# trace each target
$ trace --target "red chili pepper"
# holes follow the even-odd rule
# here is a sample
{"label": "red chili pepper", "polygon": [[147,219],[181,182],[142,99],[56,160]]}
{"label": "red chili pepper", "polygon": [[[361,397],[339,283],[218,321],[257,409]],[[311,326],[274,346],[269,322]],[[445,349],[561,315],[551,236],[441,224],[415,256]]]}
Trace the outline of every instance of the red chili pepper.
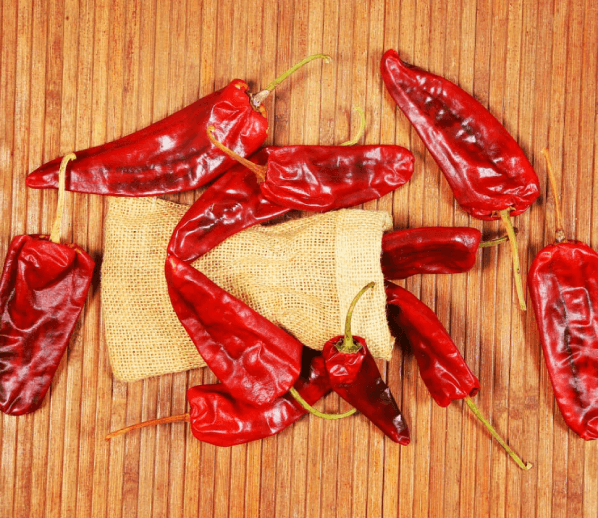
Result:
{"label": "red chili pepper", "polygon": [[530,469],[533,465],[524,463],[503,440],[481,413],[471,398],[478,393],[480,386],[478,379],[472,373],[452,340],[432,310],[409,292],[397,285],[389,282],[386,285],[388,319],[392,334],[398,336],[404,333],[410,344],[417,361],[420,375],[434,400],[442,407],[446,407],[453,400],[464,399],[469,407],[512,458],[522,469]]}
{"label": "red chili pepper", "polygon": [[[183,421],[190,422],[194,436],[199,440],[219,446],[231,446],[265,438],[278,433],[307,413],[306,409],[289,393],[282,395],[266,406],[258,408],[238,401],[234,390],[220,383],[215,385],[206,385],[193,387],[186,392],[190,407],[190,412],[186,414],[153,420],[133,425],[107,435],[107,440],[132,430],[151,425]],[[294,385],[294,389],[311,406],[331,389],[321,353],[304,347],[301,373]]]}
{"label": "red chili pepper", "polygon": [[[458,86],[443,78],[402,62],[395,50],[388,50],[384,55],[381,62],[382,77],[389,92],[397,104],[409,119],[446,178],[460,206],[467,212],[478,219],[487,220],[502,219],[509,231],[510,216],[521,214],[537,199],[540,193],[539,181],[530,163],[517,143],[495,117],[481,104]],[[524,293],[520,282],[519,261],[514,236],[509,232],[512,241],[514,267],[517,277],[517,289],[521,307],[525,309]]]}
{"label": "red chili pepper", "polygon": [[[268,123],[265,110],[260,104],[271,90],[292,72],[313,59],[329,57],[322,54],[308,57],[278,78],[263,91],[257,94],[260,100],[256,102],[247,94],[248,86],[244,81],[237,79],[230,82],[226,87],[203,98],[181,110],[141,130],[112,142],[77,152],[78,159],[71,169],[66,185],[67,190],[89,193],[125,196],[146,196],[191,190],[200,187],[221,174],[236,163],[216,150],[206,137],[207,126],[218,126],[218,138],[242,156],[250,155],[262,145],[267,136]],[[34,171],[26,178],[27,186],[35,188],[57,188],[59,157]]]}
{"label": "red chili pepper", "polygon": [[[33,235],[16,236],[11,242],[0,281],[0,408],[6,414],[19,415],[35,411],[41,404],[68,344],[76,322],[83,308],[94,270],[94,262],[84,250],[74,244],[66,245],[59,242],[62,211],[62,198],[60,198],[55,224],[51,236]],[[61,167],[63,171],[68,161],[74,155],[67,155]]]}
{"label": "red chili pepper", "polygon": [[394,441],[404,445],[410,444],[410,438],[407,425],[389,388],[382,379],[375,361],[368,349],[364,338],[351,335],[351,319],[353,310],[357,302],[366,290],[373,287],[375,283],[370,283],[360,291],[353,301],[347,313],[345,335],[334,337],[325,344],[322,352],[330,381],[331,388],[350,404],[363,414]]}
{"label": "red chili pepper", "polygon": [[559,408],[567,425],[585,440],[598,439],[598,318],[598,253],[580,241],[567,241],[563,231],[562,218],[548,152],[544,150],[553,187],[558,218],[557,238],[556,243],[543,248],[534,259],[528,274],[528,285],[545,360]]}
{"label": "red chili pepper", "polygon": [[[292,210],[271,202],[265,198],[261,191],[254,173],[239,163],[209,186],[199,199],[190,207],[174,230],[168,248],[168,253],[185,262],[191,263],[237,232],[284,214]],[[267,153],[262,149],[252,156],[249,160],[261,160]]]}
{"label": "red chili pepper", "polygon": [[480,245],[481,232],[475,228],[465,227],[424,227],[411,229],[399,230],[384,234],[382,241],[382,270],[386,279],[401,279],[418,274],[444,274],[465,272],[472,268],[476,260],[476,255]]}
{"label": "red chili pepper", "polygon": [[256,406],[268,405],[275,399],[288,391],[298,377],[300,369],[302,344],[283,330],[219,287],[198,270],[171,255],[166,262],[166,277],[169,293],[174,310],[196,346],[200,354],[217,377],[231,392],[237,401]]}
{"label": "red chili pepper", "polygon": [[284,207],[299,210],[322,212],[355,206],[381,197],[406,183],[413,174],[413,155],[407,150],[399,146],[391,145],[347,146],[301,146],[267,147],[264,151],[267,155],[267,164],[260,166],[237,155],[214,138],[208,129],[208,135],[213,144],[230,156],[235,158],[256,174],[264,197],[271,202]]}

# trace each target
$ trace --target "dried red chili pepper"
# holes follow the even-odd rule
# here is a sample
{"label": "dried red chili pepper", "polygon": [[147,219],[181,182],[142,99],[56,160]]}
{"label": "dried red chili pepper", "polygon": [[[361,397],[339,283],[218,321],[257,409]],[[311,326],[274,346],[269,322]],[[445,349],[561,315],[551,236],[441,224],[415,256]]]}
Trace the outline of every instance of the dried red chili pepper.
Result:
{"label": "dried red chili pepper", "polygon": [[[230,236],[240,231],[289,212],[291,209],[273,203],[266,199],[260,189],[255,174],[239,163],[209,186],[199,199],[190,207],[174,230],[168,246],[168,253],[186,262],[193,262]],[[268,153],[263,148],[249,159],[260,161]]]}
{"label": "dried red chili pepper", "polygon": [[443,78],[402,62],[395,50],[387,50],[381,61],[382,78],[391,96],[407,117],[434,158],[448,182],[460,206],[467,212],[478,219],[486,220],[503,219],[511,238],[517,291],[521,308],[525,310],[525,299],[520,277],[519,259],[513,233],[509,231],[510,217],[523,213],[540,195],[539,181],[530,163],[517,143],[495,117],[480,103],[458,86]]}
{"label": "dried red chili pepper", "polygon": [[288,391],[299,375],[302,346],[300,342],[215,284],[202,273],[183,261],[171,256],[166,261],[166,279],[173,308],[204,360],[220,381],[229,389],[237,401],[256,406],[268,405],[275,399]]}
{"label": "dried red chili pepper", "polygon": [[[94,262],[85,251],[75,244],[60,244],[60,224],[62,213],[64,187],[60,192],[56,218],[51,236],[35,235],[16,236],[11,242],[0,281],[0,381],[0,410],[6,414],[19,415],[35,411],[41,404],[68,344],[76,322],[83,308],[94,270]],[[67,162],[75,155],[67,155],[61,164],[62,179]]]}
{"label": "dried red chili pepper", "polygon": [[408,181],[412,175],[414,158],[410,152],[402,147],[393,145],[341,146],[290,146],[265,148],[267,159],[266,165],[258,165],[237,155],[213,137],[208,127],[208,135],[213,144],[230,156],[236,159],[257,175],[263,197],[275,204],[292,209],[299,210],[322,212],[354,206],[379,198],[396,189]]}
{"label": "dried red chili pepper", "polygon": [[389,388],[382,379],[375,361],[368,349],[365,340],[361,337],[351,335],[351,319],[353,310],[357,302],[364,292],[373,287],[375,283],[370,283],[359,292],[351,304],[347,314],[345,329],[345,335],[334,337],[325,344],[322,352],[330,381],[331,388],[345,400],[363,414],[390,438],[394,441],[404,445],[409,444],[410,440],[408,427]]}
{"label": "dried red chili pepper", "polygon": [[556,242],[543,248],[533,260],[528,276],[528,285],[545,360],[558,406],[567,425],[585,440],[598,439],[598,319],[598,254],[583,242],[566,240],[554,177],[547,150],[544,150],[557,209],[557,235]]}
{"label": "dried red chili pepper", "polygon": [[[196,386],[188,390],[187,397],[190,407],[190,412],[186,414],[152,420],[130,426],[109,434],[107,440],[132,430],[147,426],[181,421],[190,422],[194,436],[199,440],[219,446],[231,446],[265,438],[278,433],[306,414],[307,410],[289,393],[280,396],[268,405],[260,408],[238,401],[234,389],[220,383],[215,385]],[[294,385],[295,390],[309,405],[313,405],[331,389],[321,353],[304,347],[303,352],[301,373]]]}
{"label": "dried red chili pepper", "polygon": [[463,399],[476,416],[480,419],[492,435],[522,469],[530,469],[533,465],[524,463],[503,440],[481,413],[471,398],[478,393],[480,386],[479,381],[469,369],[454,343],[433,311],[408,291],[395,284],[387,282],[386,287],[388,319],[392,334],[396,337],[403,333],[408,340],[418,364],[420,375],[434,400],[442,407],[446,407],[452,400]]}
{"label": "dried red chili pepper", "polygon": [[[259,101],[247,94],[248,84],[236,78],[224,88],[201,99],[181,110],[141,130],[112,142],[77,152],[79,158],[70,171],[66,185],[67,190],[89,193],[125,196],[146,196],[191,190],[200,187],[229,169],[235,162],[216,150],[206,137],[206,127],[218,126],[218,138],[241,155],[248,156],[258,149],[266,139],[268,125],[265,110],[261,104],[269,92],[286,77],[306,63],[314,59],[330,59],[326,55],[318,54],[305,59],[278,78],[264,90],[255,96]],[[59,157],[32,172],[27,178],[27,186],[35,188],[57,188]]]}

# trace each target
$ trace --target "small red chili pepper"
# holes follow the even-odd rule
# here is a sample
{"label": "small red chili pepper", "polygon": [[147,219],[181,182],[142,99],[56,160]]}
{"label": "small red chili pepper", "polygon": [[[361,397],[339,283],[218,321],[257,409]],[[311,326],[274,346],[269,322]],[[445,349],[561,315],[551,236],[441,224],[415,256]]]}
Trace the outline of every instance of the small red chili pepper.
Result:
{"label": "small red chili pepper", "polygon": [[565,237],[554,177],[547,150],[542,150],[548,162],[548,169],[557,209],[557,236],[555,244],[548,245],[539,252],[532,263],[528,276],[528,285],[544,356],[558,406],[567,425],[585,440],[598,439],[598,318],[598,253],[580,241],[569,241]]}
{"label": "small red chili pepper", "polygon": [[322,352],[330,381],[331,388],[346,401],[362,413],[390,438],[394,441],[404,445],[409,444],[410,440],[408,427],[389,388],[382,379],[375,361],[368,349],[364,338],[351,335],[351,319],[354,307],[363,293],[375,285],[371,282],[359,292],[352,302],[347,313],[345,328],[345,335],[334,337],[325,344]]}
{"label": "small red chili pepper", "polygon": [[433,311],[408,291],[395,284],[388,282],[386,286],[388,319],[392,334],[396,337],[404,333],[410,344],[418,365],[420,375],[434,400],[442,407],[446,407],[452,400],[463,399],[475,415],[486,427],[492,435],[522,469],[529,469],[533,466],[529,463],[525,464],[504,441],[484,417],[471,398],[478,393],[480,385],[478,380],[469,369],[454,343]]}
{"label": "small red chili pepper", "polygon": [[261,191],[266,199],[278,205],[297,210],[322,212],[355,206],[381,197],[406,183],[413,174],[414,157],[409,151],[399,146],[391,145],[343,146],[299,146],[267,147],[264,151],[267,155],[267,162],[265,166],[256,164],[237,155],[213,137],[212,133],[213,129],[208,128],[208,135],[212,143],[224,153],[236,159],[257,175]]}
{"label": "small red chili pepper", "polygon": [[[192,432],[198,440],[225,447],[231,446],[265,438],[280,432],[306,414],[307,410],[289,393],[279,397],[264,407],[257,408],[237,400],[235,390],[219,382],[215,385],[206,385],[193,387],[186,392],[190,407],[190,412],[186,414],[152,420],[130,426],[108,434],[107,440],[132,430],[152,425],[183,421],[191,423]],[[304,347],[301,373],[293,387],[297,394],[311,406],[331,389],[321,353]]]}
{"label": "small red chili pepper", "polygon": [[[237,164],[207,188],[200,198],[189,208],[174,230],[168,248],[168,253],[185,262],[191,263],[235,233],[289,212],[291,209],[273,203],[266,199],[262,193],[254,173],[241,164]],[[263,149],[252,156],[249,160],[260,160],[267,155]]]}
{"label": "small red chili pepper", "polygon": [[[314,59],[331,59],[327,56],[319,54],[305,59],[286,72],[253,98],[247,92],[248,84],[236,78],[224,88],[201,99],[181,110],[141,130],[112,142],[77,152],[79,158],[70,171],[66,184],[67,190],[97,194],[127,196],[147,196],[191,190],[200,187],[218,176],[236,163],[219,152],[206,137],[207,126],[218,126],[218,138],[241,155],[248,156],[258,149],[266,139],[268,126],[265,110],[261,104],[268,94],[285,78],[306,63]],[[27,186],[35,188],[57,188],[59,157],[32,172],[26,179]]]}
{"label": "small red chili pepper", "polygon": [[[75,244],[60,244],[60,225],[62,214],[64,187],[59,192],[57,213],[51,236],[35,235],[16,236],[11,242],[0,281],[0,377],[0,410],[6,414],[19,415],[35,411],[41,404],[68,344],[78,318],[84,305],[92,277],[95,264],[89,255]],[[62,162],[60,175],[63,179],[67,162],[75,155],[67,155]]]}
{"label": "small red chili pepper", "polygon": [[500,123],[484,106],[455,84],[443,78],[402,62],[395,50],[387,50],[381,61],[382,78],[390,94],[414,127],[446,178],[460,206],[467,212],[478,219],[487,220],[502,219],[507,228],[512,244],[514,269],[516,274],[516,286],[521,308],[525,309],[524,291],[521,283],[518,253],[513,234],[510,230],[510,216],[521,214],[537,199],[540,193],[539,181],[530,163],[517,143]]}
{"label": "small red chili pepper", "polygon": [[302,344],[283,330],[219,287],[203,274],[188,264],[171,255],[166,262],[166,279],[173,308],[204,360],[217,377],[231,392],[237,401],[256,406],[268,405],[275,399],[288,391],[299,375],[301,360]]}

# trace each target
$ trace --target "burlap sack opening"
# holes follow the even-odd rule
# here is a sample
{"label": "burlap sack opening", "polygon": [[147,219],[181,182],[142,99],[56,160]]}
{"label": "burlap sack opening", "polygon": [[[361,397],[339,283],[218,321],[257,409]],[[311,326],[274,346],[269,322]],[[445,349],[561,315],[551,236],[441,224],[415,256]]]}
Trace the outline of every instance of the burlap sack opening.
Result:
{"label": "burlap sack opening", "polygon": [[[353,333],[365,337],[374,356],[390,360],[393,341],[386,322],[384,286],[380,263],[382,233],[393,225],[388,213],[359,210],[344,210],[284,222],[277,225],[250,228],[230,238],[193,264],[220,286],[296,337],[307,346],[320,350],[328,339],[342,333],[347,309],[356,293],[369,282],[374,281],[377,286],[360,300],[353,317]],[[164,275],[167,244],[174,228],[188,207],[155,198],[110,198],[105,225],[104,255],[101,276],[101,291],[106,339],[114,376],[126,382],[206,366],[172,309]]]}

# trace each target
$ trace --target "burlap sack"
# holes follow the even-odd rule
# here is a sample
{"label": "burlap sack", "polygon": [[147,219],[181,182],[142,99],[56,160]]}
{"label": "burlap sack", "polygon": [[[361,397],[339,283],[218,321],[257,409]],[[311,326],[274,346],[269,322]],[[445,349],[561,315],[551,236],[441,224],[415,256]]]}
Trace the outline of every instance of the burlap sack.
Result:
{"label": "burlap sack", "polygon": [[[353,319],[353,334],[365,337],[374,356],[390,360],[393,341],[386,322],[384,289],[380,261],[382,232],[391,228],[391,219],[388,213],[358,210],[344,210],[284,222],[277,225],[251,228],[230,238],[194,263],[196,267],[219,285],[310,347],[320,349],[329,338],[342,333],[347,309],[356,293],[369,282],[376,281],[376,287],[363,296],[356,308]],[[114,377],[128,381],[200,367],[205,364],[172,309],[164,276],[166,247],[175,226],[188,207],[155,198],[110,198],[105,225],[105,238],[101,277],[101,290],[105,332]]]}

